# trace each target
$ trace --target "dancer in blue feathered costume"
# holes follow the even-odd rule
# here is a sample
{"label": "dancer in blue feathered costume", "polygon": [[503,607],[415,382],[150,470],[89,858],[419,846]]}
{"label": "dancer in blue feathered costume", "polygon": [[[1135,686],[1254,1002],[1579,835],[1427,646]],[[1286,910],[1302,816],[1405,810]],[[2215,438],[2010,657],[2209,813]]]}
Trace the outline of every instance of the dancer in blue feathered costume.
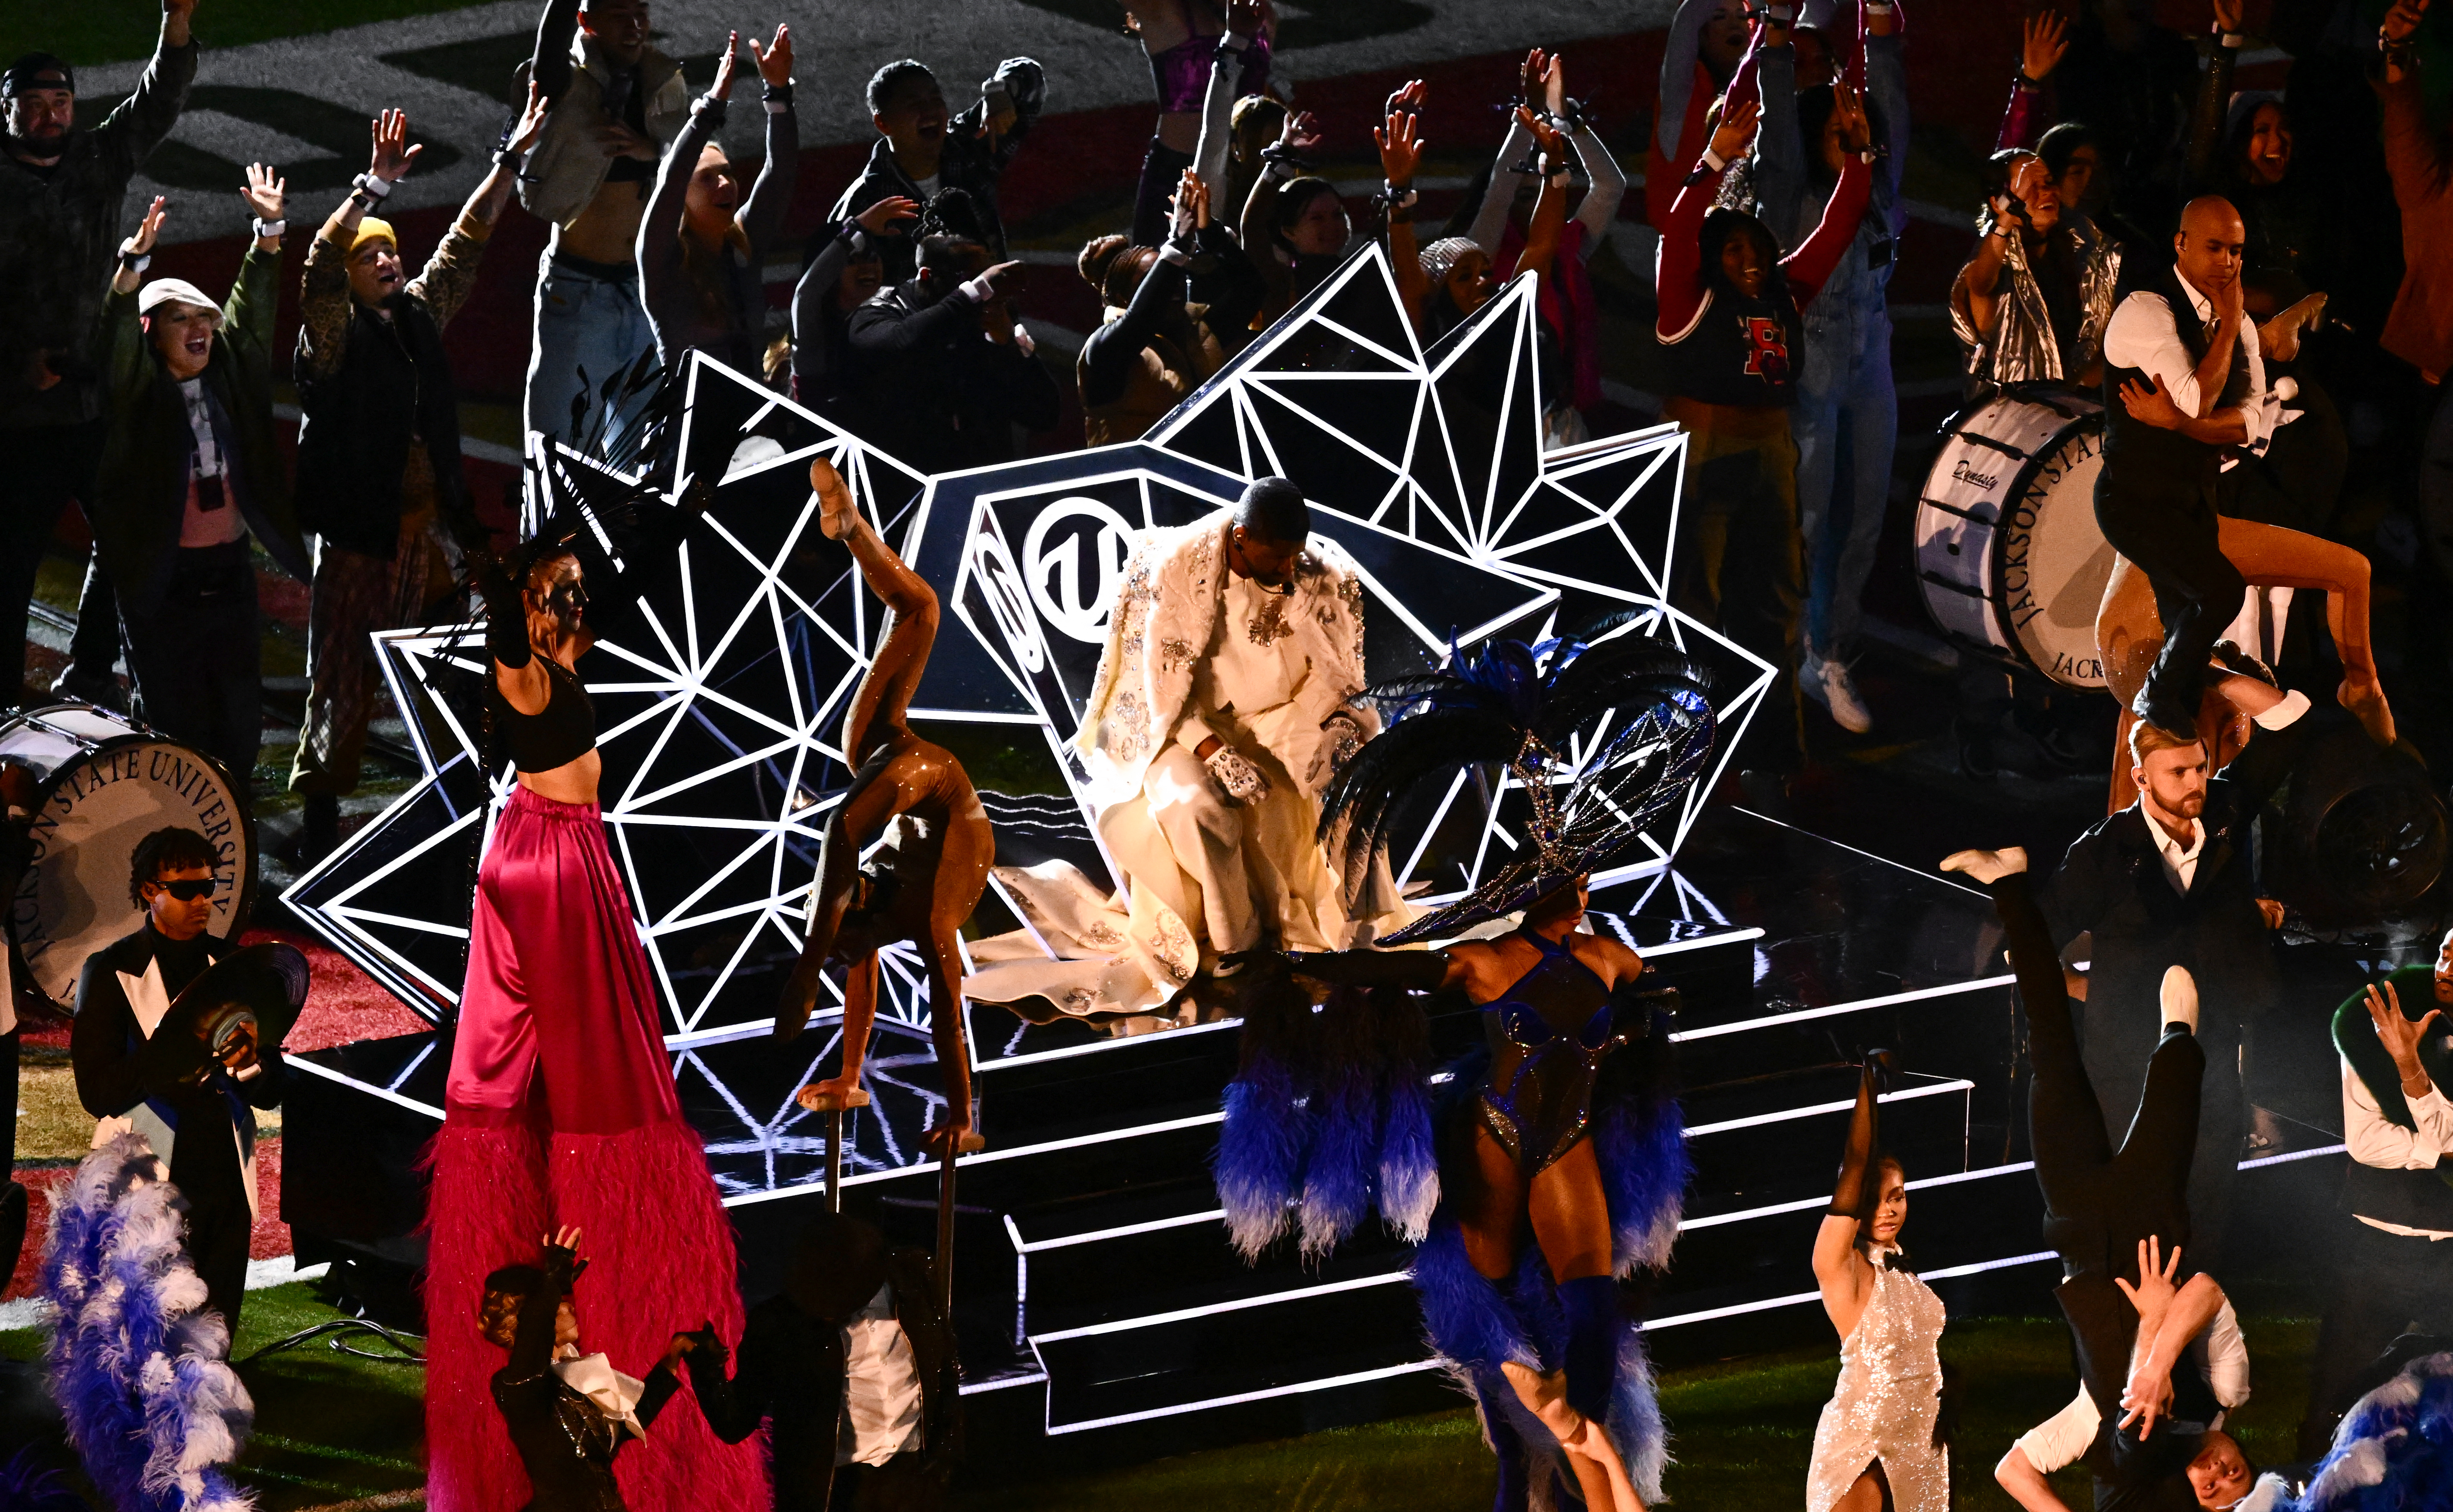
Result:
{"label": "dancer in blue feathered costume", "polygon": [[2240,1512],[2416,1512],[2420,1509],[2453,1507],[2453,1351],[2414,1360],[2393,1380],[2364,1395],[2343,1419],[2328,1451],[2302,1495],[2294,1499],[2279,1478],[2268,1475],[2241,1505]]}
{"label": "dancer in blue feathered costume", "polygon": [[[1625,1313],[1618,1282],[1666,1262],[1689,1169],[1674,1086],[1668,994],[1643,992],[1637,953],[1581,929],[1590,877],[1637,841],[1640,826],[1684,792],[1709,754],[1713,719],[1696,670],[1655,644],[1629,636],[1596,643],[1495,644],[1475,661],[1371,690],[1390,723],[1330,785],[1323,835],[1339,837],[1349,868],[1377,848],[1413,792],[1446,787],[1458,766],[1503,766],[1502,802],[1522,805],[1523,857],[1466,898],[1387,938],[1391,945],[1445,937],[1445,947],[1247,956],[1243,1069],[1229,1090],[1218,1162],[1219,1190],[1235,1241],[1251,1257],[1292,1224],[1308,1258],[1334,1246],[1376,1204],[1392,1229],[1420,1244],[1412,1273],[1432,1343],[1477,1403],[1500,1465],[1500,1512],[1567,1505],[1632,1512],[1657,1497],[1666,1449],[1638,1322]],[[1424,1004],[1446,991],[1460,991],[1483,1011],[1488,1044],[1450,1067],[1441,1106],[1428,1099]],[[1512,914],[1512,931],[1464,942],[1456,935]]]}
{"label": "dancer in blue feathered costume", "polygon": [[229,1339],[220,1314],[207,1307],[207,1289],[184,1253],[182,1203],[143,1136],[125,1133],[87,1157],[55,1199],[38,1281],[55,1314],[46,1362],[53,1393],[90,1477],[117,1512],[245,1512],[253,1502],[225,1475],[252,1423],[252,1402],[226,1360]]}

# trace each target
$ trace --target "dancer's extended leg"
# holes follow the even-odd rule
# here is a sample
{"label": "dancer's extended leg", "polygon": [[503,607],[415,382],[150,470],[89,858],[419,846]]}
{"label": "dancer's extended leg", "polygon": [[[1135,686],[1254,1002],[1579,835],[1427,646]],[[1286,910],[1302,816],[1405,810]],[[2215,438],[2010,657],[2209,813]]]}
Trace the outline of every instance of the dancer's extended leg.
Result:
{"label": "dancer's extended leg", "polygon": [[2221,547],[2248,584],[2322,591],[2326,595],[2327,625],[2346,674],[2336,696],[2381,746],[2391,746],[2396,736],[2394,720],[2380,683],[2370,640],[2370,562],[2354,548],[2302,532],[2245,520],[2225,518],[2220,524]]}

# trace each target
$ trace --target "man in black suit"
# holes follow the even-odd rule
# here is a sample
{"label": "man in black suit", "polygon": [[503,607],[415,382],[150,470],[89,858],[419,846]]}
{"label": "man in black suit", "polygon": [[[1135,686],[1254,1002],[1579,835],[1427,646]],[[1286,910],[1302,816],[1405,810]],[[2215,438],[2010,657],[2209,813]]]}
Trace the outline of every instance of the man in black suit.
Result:
{"label": "man in black suit", "polygon": [[[2092,941],[2081,1032],[2084,1066],[2109,1119],[2138,1104],[2145,1066],[2160,1035],[2159,987],[2168,966],[2184,965],[2197,981],[2203,1015],[2197,1037],[2206,1058],[2199,1130],[2187,1196],[2196,1240],[2189,1259],[2204,1269],[2218,1265],[2231,1188],[2247,1123],[2243,1075],[2250,1025],[2280,986],[2268,937],[2281,906],[2258,896],[2250,827],[2266,799],[2288,774],[2313,726],[2307,697],[2240,673],[2208,673],[2221,697],[2256,722],[2256,734],[2220,775],[2211,774],[2205,746],[2142,720],[2131,728],[2130,748],[2140,799],[2074,841],[2042,898],[2057,946],[2087,932]],[[2124,1129],[2107,1129],[2117,1144]]]}
{"label": "man in black suit", "polygon": [[224,865],[212,843],[194,830],[173,827],[152,832],[140,841],[131,859],[130,898],[147,917],[139,929],[89,957],[80,978],[70,1049],[80,1102],[97,1120],[144,1133],[188,1204],[188,1254],[215,1308],[235,1336],[245,1283],[255,1204],[253,1109],[277,1105],[288,1077],[277,1047],[258,1044],[252,1024],[239,1029],[217,1059],[194,1034],[154,1032],[181,992],[237,943],[207,935],[216,886],[237,885],[214,875]]}

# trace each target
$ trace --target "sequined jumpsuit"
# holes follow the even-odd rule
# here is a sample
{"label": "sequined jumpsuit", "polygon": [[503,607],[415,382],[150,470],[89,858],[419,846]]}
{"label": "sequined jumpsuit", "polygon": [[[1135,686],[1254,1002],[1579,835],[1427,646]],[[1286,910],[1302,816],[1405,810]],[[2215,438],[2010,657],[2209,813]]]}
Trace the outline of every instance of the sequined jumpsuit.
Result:
{"label": "sequined jumpsuit", "polygon": [[1875,1251],[1874,1287],[1856,1328],[1841,1345],[1841,1367],[1834,1394],[1821,1415],[1814,1442],[1806,1493],[1806,1512],[1827,1512],[1877,1459],[1881,1462],[1896,1512],[1948,1512],[1949,1495],[1947,1453],[1932,1442],[1942,1384],[1937,1346],[1947,1317],[1941,1299],[1915,1275],[1883,1267],[1887,1249]]}

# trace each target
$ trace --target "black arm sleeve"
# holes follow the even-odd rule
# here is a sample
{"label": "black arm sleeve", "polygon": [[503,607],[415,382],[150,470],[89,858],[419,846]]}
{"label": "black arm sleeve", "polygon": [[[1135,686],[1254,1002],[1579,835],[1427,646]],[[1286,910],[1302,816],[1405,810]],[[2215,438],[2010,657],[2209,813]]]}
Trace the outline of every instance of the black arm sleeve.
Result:
{"label": "black arm sleeve", "polygon": [[514,669],[528,666],[532,654],[526,624],[526,611],[517,584],[500,563],[487,563],[477,574],[476,586],[488,611],[488,646],[492,659],[500,665]]}
{"label": "black arm sleeve", "polygon": [[642,1427],[650,1426],[679,1389],[680,1382],[671,1368],[660,1363],[645,1380],[642,1397],[633,1410]]}
{"label": "black arm sleeve", "polygon": [[768,1392],[762,1364],[765,1349],[756,1335],[756,1317],[753,1313],[741,1341],[737,1372],[728,1379],[723,1359],[704,1348],[693,1349],[685,1359],[703,1416],[711,1431],[725,1443],[737,1444],[755,1433],[768,1410]]}
{"label": "black arm sleeve", "polygon": [[574,70],[570,55],[578,25],[580,0],[548,0],[538,29],[530,74],[545,100],[557,101],[570,84]]}
{"label": "black arm sleeve", "polygon": [[976,328],[979,306],[967,298],[949,295],[926,308],[909,312],[873,302],[862,305],[848,314],[848,344],[867,361],[896,358],[915,348],[958,332],[967,323]]}
{"label": "black arm sleeve", "polygon": [[1186,293],[1186,271],[1180,265],[1161,260],[1144,277],[1124,315],[1093,331],[1083,348],[1082,403],[1088,408],[1111,403],[1124,395],[1134,365],[1156,332],[1163,317]]}
{"label": "black arm sleeve", "polygon": [[1338,952],[1285,952],[1285,958],[1295,973],[1335,985],[1393,986],[1427,992],[1440,989],[1451,963],[1444,951],[1388,951],[1362,949]]}
{"label": "black arm sleeve", "polygon": [[517,1316],[513,1342],[504,1376],[521,1382],[542,1375],[551,1363],[559,1307],[574,1280],[571,1251],[548,1244],[540,1263],[546,1283],[522,1300]]}
{"label": "black arm sleeve", "polygon": [[1865,1193],[1865,1180],[1876,1144],[1878,1123],[1877,1080],[1874,1064],[1869,1061],[1863,1069],[1829,1212],[1831,1216],[1855,1218],[1863,1215]]}

